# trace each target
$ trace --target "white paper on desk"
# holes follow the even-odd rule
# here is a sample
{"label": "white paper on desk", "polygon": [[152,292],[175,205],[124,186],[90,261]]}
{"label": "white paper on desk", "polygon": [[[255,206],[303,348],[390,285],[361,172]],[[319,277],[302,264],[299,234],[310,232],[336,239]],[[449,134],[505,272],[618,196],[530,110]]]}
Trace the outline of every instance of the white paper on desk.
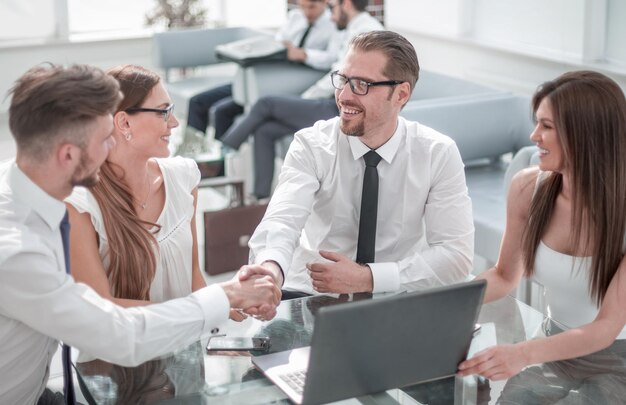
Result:
{"label": "white paper on desk", "polygon": [[468,359],[474,356],[474,354],[487,348],[497,345],[496,333],[495,324],[492,322],[481,324],[481,328],[477,334],[474,337],[471,342],[467,357]]}
{"label": "white paper on desk", "polygon": [[244,39],[216,46],[216,51],[224,56],[239,60],[243,60],[249,58],[259,58],[268,57],[277,54],[286,50],[286,47],[281,43],[268,36],[259,36]]}

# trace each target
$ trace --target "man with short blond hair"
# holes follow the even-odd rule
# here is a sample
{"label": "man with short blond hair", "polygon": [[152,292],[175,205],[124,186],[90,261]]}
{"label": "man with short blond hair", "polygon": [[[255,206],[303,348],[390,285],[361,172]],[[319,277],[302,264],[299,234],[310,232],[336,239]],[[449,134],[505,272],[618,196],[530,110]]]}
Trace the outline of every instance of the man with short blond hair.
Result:
{"label": "man with short blond hair", "polygon": [[456,144],[450,138],[416,122],[410,122],[398,115],[409,99],[419,75],[417,55],[411,43],[399,34],[389,31],[374,31],[354,37],[342,66],[327,79],[334,85],[339,117],[317,123],[296,133],[280,174],[279,183],[264,217],[249,241],[252,264],[242,268],[240,275],[273,273],[280,281],[284,275],[285,296],[302,294],[327,293],[395,292],[450,284],[465,280],[472,267],[474,232],[471,205],[465,182],[464,167]]}

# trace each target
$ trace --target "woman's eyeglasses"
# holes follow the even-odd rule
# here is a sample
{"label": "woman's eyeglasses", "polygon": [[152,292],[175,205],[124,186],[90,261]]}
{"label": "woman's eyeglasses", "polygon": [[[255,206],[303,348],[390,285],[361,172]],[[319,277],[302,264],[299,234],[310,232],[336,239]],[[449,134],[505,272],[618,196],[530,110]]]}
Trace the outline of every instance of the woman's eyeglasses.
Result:
{"label": "woman's eyeglasses", "polygon": [[161,114],[163,118],[166,123],[168,121],[172,113],[174,108],[174,104],[170,104],[170,105],[163,109],[151,108],[135,107],[124,110],[128,113],[145,112],[155,112]]}

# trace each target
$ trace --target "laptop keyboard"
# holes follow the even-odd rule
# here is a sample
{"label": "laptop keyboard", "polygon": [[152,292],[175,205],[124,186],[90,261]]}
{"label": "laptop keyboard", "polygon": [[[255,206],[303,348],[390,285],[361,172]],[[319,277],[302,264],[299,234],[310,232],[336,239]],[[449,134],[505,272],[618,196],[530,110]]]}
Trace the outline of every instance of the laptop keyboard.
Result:
{"label": "laptop keyboard", "polygon": [[291,388],[299,394],[303,394],[304,385],[306,374],[306,370],[299,370],[301,371],[296,371],[283,374],[279,376],[282,380],[286,382]]}

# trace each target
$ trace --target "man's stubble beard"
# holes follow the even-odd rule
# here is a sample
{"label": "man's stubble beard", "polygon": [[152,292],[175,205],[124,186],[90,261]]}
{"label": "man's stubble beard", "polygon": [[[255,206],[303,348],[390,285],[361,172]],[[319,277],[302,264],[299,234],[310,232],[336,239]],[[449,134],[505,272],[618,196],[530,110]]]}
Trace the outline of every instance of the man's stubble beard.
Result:
{"label": "man's stubble beard", "polygon": [[93,172],[86,174],[87,168],[92,161],[86,155],[86,153],[82,153],[80,162],[79,166],[74,173],[72,177],[72,186],[76,186],[91,187],[95,186],[100,180],[99,175],[99,166]]}
{"label": "man's stubble beard", "polygon": [[342,132],[346,135],[351,136],[360,137],[364,135],[364,125],[363,121],[360,122],[352,126],[350,126],[343,122],[343,120],[340,120],[340,128]]}

